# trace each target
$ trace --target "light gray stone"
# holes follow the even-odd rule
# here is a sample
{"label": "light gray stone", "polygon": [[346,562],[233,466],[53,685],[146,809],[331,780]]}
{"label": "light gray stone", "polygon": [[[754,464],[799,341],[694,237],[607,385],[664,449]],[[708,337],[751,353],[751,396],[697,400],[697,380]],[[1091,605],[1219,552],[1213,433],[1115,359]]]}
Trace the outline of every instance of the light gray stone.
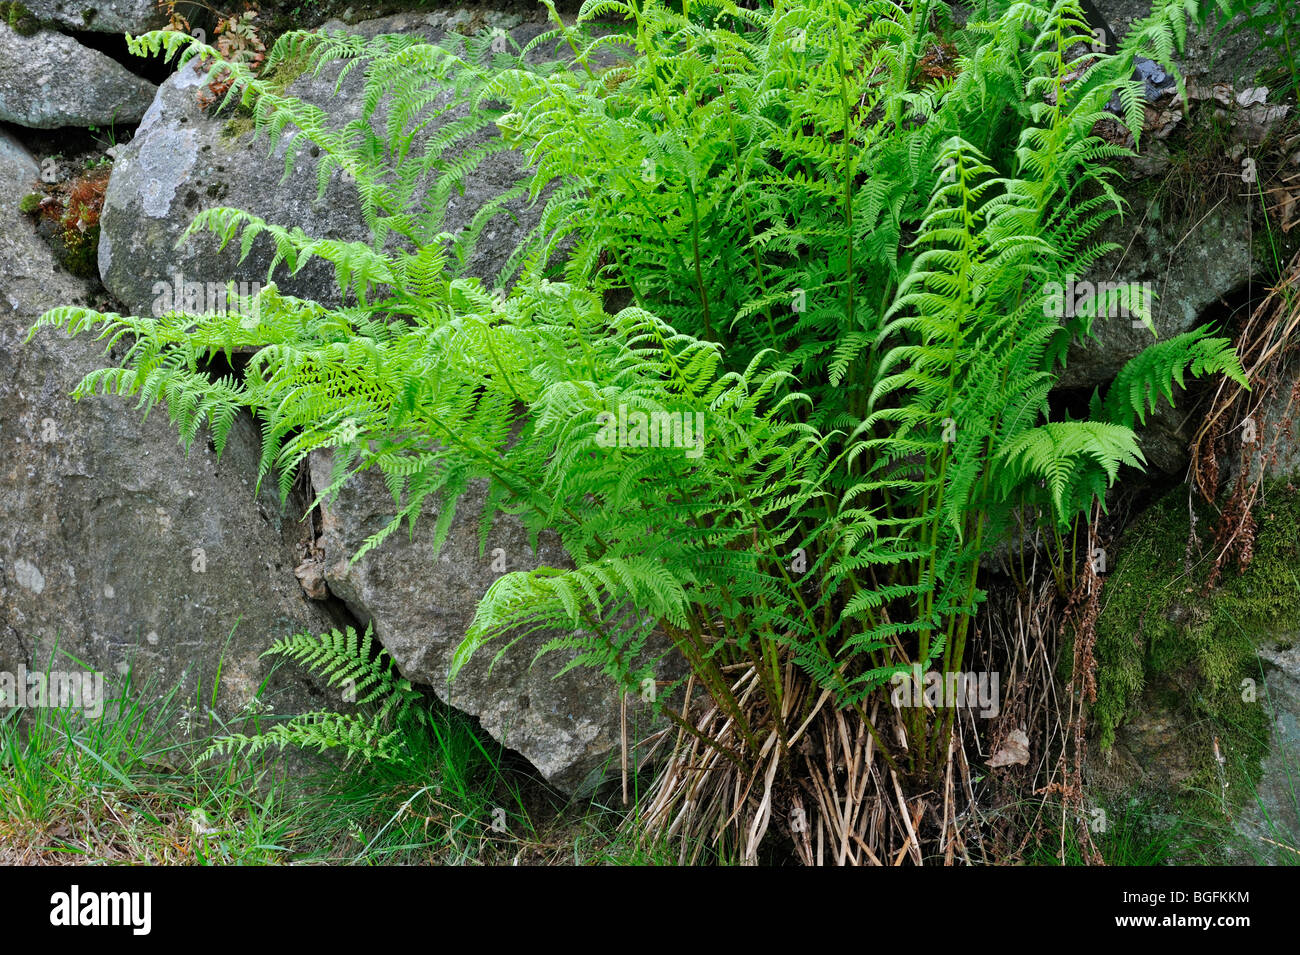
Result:
{"label": "light gray stone", "polygon": [[1297,794],[1297,775],[1300,771],[1300,648],[1296,642],[1297,634],[1288,634],[1260,648],[1265,682],[1259,693],[1270,717],[1271,740],[1269,750],[1261,763],[1261,775],[1234,822],[1234,829],[1247,839],[1247,844],[1255,848],[1254,858],[1281,857],[1284,862],[1294,861],[1284,847],[1297,848],[1296,840],[1300,837],[1300,798]]}
{"label": "light gray stone", "polygon": [[[569,792],[586,792],[618,769],[622,741],[620,689],[604,674],[582,666],[556,676],[571,657],[559,651],[532,662],[537,651],[553,634],[528,635],[495,661],[500,645],[488,644],[448,683],[453,655],[463,639],[480,597],[503,572],[571,566],[557,538],[543,534],[536,553],[529,548],[526,530],[516,519],[498,518],[480,558],[478,526],[486,488],[476,484],[460,503],[443,553],[434,556],[430,529],[437,516],[426,509],[413,539],[401,530],[354,564],[349,561],[366,539],[389,523],[394,509],[391,495],[377,472],[354,475],[335,500],[322,505],[322,542],[327,586],[357,617],[373,624],[377,635],[407,678],[432,686],[447,703],[478,718],[486,732],[526,757],[554,786]],[[628,697],[628,745],[635,746],[652,726],[650,712],[635,694]],[[327,487],[333,461],[327,452],[312,455],[313,485]],[[666,660],[659,677],[666,680],[680,675]]]}
{"label": "light gray stone", "polygon": [[[274,154],[268,156],[267,138],[237,128],[228,115],[213,116],[198,105],[203,77],[188,66],[164,82],[131,142],[120,151],[106,196],[98,263],[104,286],[134,314],[150,314],[156,296],[155,283],[173,283],[176,275],[198,282],[265,282],[274,250],[269,238],[259,237],[245,263],[238,263],[238,241],[220,252],[214,236],[197,234],[178,249],[175,243],[200,209],[222,206],[243,209],[275,224],[300,227],[309,237],[364,241],[369,238],[355,187],[335,171],[322,198],[317,199],[315,148],[290,128]],[[523,173],[519,159],[513,152],[501,152],[487,159],[466,182],[465,192],[449,201],[446,228],[452,232],[467,224],[487,200],[515,184]],[[337,69],[297,78],[288,88],[289,94],[325,109],[336,127],[361,117],[363,71],[354,70],[336,94]],[[520,225],[503,216],[487,226],[468,265],[469,273],[491,280],[501,270],[522,231],[537,218],[522,199],[508,206]],[[435,40],[460,21],[450,14],[405,14],[346,27],[349,33],[372,36],[382,33],[418,33]],[[316,260],[292,277],[282,265],[274,279],[281,292],[326,302],[338,302],[332,266]],[[546,29],[545,21],[499,18],[521,45]],[[293,172],[285,180],[285,153],[295,149]],[[497,134],[484,129],[470,145]],[[343,24],[331,22],[325,29],[343,28]]]}
{"label": "light gray stone", "polygon": [[1181,217],[1149,216],[1146,204],[1132,209],[1123,228],[1108,230],[1104,238],[1121,244],[1121,250],[1105,257],[1089,275],[1078,277],[1081,283],[1137,283],[1151,292],[1152,316],[1157,335],[1134,318],[1100,317],[1094,326],[1097,341],[1071,348],[1058,386],[1064,388],[1090,387],[1110,381],[1128,361],[1150,345],[1198,327],[1206,310],[1246,284],[1259,268],[1253,257],[1249,218],[1237,203],[1228,203],[1190,222]]}
{"label": "light gray stone", "polygon": [[[57,23],[70,30],[139,34],[166,26],[168,19],[165,10],[154,0],[25,0],[25,4],[37,19]],[[182,8],[192,6],[182,2],[177,5]]]}
{"label": "light gray stone", "polygon": [[[220,671],[216,709],[228,719],[240,713],[272,670],[261,654],[274,640],[301,630],[322,631],[337,624],[324,604],[306,599],[294,574],[298,548],[311,532],[298,521],[307,503],[299,492],[283,511],[271,486],[254,493],[261,436],[249,418],[239,419],[220,462],[202,433],[186,457],[164,410],[143,418],[134,401],[102,396],[75,402],[68,395],[86,373],[108,363],[91,335],[68,340],[63,332],[46,328],[25,345],[26,330],[47,308],[88,303],[92,288],[58,268],[51,252],[16,208],[37,165],[7,133],[0,133],[0,515],[0,669],[12,673],[19,667],[77,669],[55,647],[119,683],[127,669],[148,697],[181,687],[179,699],[193,701],[200,685],[208,696]],[[290,666],[277,672],[264,699],[281,712],[300,712],[328,705],[317,687]]]}
{"label": "light gray stone", "polygon": [[43,128],[131,125],[139,121],[152,102],[157,87],[132,73],[106,55],[81,45],[74,38],[55,32],[43,31],[25,37],[0,23],[0,120],[28,127]]}
{"label": "light gray stone", "polygon": [[[485,560],[478,557],[479,488],[463,502],[443,553],[435,559],[429,542],[434,517],[426,512],[413,540],[398,532],[356,565],[348,562],[368,536],[388,523],[395,505],[378,475],[360,475],[322,508],[323,583],[361,620],[370,623],[407,678],[433,687],[446,702],[476,717],[489,734],[529,759],[554,786],[569,792],[589,790],[618,765],[623,736],[620,691],[604,674],[581,667],[555,679],[565,660],[559,653],[532,665],[537,650],[552,635],[528,637],[493,666],[494,647],[487,647],[448,685],[449,667],[481,596],[496,577],[490,552],[500,547],[511,570],[564,565],[565,555],[555,539],[544,540],[539,554],[530,552],[522,524],[503,518],[496,523]],[[245,209],[273,223],[298,226],[311,236],[356,240],[368,237],[353,187],[336,174],[320,200],[311,148],[292,136],[270,157],[265,142],[249,132],[232,139],[224,118],[214,118],[198,106],[202,77],[187,67],[164,83],[132,142],[120,151],[106,197],[99,262],[104,285],[134,313],[150,314],[159,282],[264,282],[272,247],[259,240],[246,263],[238,264],[234,246],[219,254],[214,239],[201,235],[177,250],[175,242],[198,210],[218,205]],[[483,165],[449,206],[447,226],[452,230],[468,222],[487,199],[514,184],[522,173],[516,155],[502,152]],[[288,92],[327,109],[336,124],[360,117],[362,74],[358,69],[336,95],[334,74],[298,77]],[[529,218],[524,202],[511,207],[524,226],[500,219],[486,231],[469,265],[470,273],[491,279],[500,270]],[[470,18],[465,11],[423,15],[407,14],[347,27],[353,33],[419,32],[432,39]],[[337,301],[332,267],[316,262],[292,277],[282,269],[274,278],[281,291],[326,302]],[[522,44],[547,28],[544,20],[498,16],[484,25],[500,25]],[[628,744],[635,745],[649,726],[647,709],[634,698],[629,701]],[[316,454],[311,465],[317,487],[323,487],[330,469],[327,457]],[[284,180],[285,149],[297,149],[293,173]],[[315,586],[318,566],[299,567],[305,585]]]}

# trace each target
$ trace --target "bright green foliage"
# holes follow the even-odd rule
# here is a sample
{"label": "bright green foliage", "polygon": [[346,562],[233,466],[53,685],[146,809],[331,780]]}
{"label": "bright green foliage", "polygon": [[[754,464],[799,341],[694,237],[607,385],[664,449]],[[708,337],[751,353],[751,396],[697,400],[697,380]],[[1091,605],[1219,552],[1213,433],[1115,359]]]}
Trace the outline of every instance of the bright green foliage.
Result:
{"label": "bright green foliage", "polygon": [[[1063,526],[1103,496],[1122,466],[1142,463],[1131,422],[1187,372],[1241,374],[1225,344],[1195,333],[1134,361],[1095,421],[1049,421],[1047,400],[1070,342],[1089,338],[1096,312],[1059,322],[1044,289],[1086,269],[1108,248],[1089,237],[1120,208],[1105,163],[1122,152],[1093,133],[1114,90],[1140,130],[1140,85],[1128,80],[1138,51],[1167,62],[1183,24],[1181,2],[1166,0],[1116,56],[1070,57],[1091,38],[1076,4],[997,3],[952,38],[957,50],[948,72],[926,69],[943,38],[943,4],[816,0],[752,12],[728,2],[683,7],[608,0],[529,47],[562,37],[578,56],[576,68],[502,55],[487,67],[484,41],[445,51],[408,38],[354,39],[291,33],[268,57],[366,69],[365,118],[336,130],[323,115],[230,64],[235,87],[273,143],[290,123],[321,148],[321,186],[340,168],[355,177],[374,238],[368,243],[319,240],[232,209],[208,210],[190,226],[242,244],[266,235],[290,271],[317,257],[332,262],[349,304],[334,309],[282,295],[272,286],[221,315],[132,318],[64,307],[39,322],[130,344],[121,367],[89,375],[77,393],[118,392],[166,402],[187,442],[207,420],[220,446],[237,410],[251,408],[264,427],[263,474],[278,468],[283,492],[310,450],[335,448],[330,494],[356,469],[380,467],[394,495],[395,520],[365,543],[364,553],[436,500],[439,545],[471,480],[490,481],[483,537],[499,512],[558,533],[575,566],[504,575],[486,592],[456,665],[486,642],[537,633],[636,689],[650,672],[646,634],[657,623],[756,752],[769,728],[748,726],[723,667],[751,661],[775,714],[782,711],[781,661],[791,656],[843,705],[858,706],[894,672],[917,661],[956,670],[979,601],[979,561],[1026,505]],[[459,236],[443,233],[446,198],[488,153],[511,145],[527,153],[535,169],[500,201],[527,192],[545,204],[540,227],[519,247],[503,279],[518,278],[509,295],[495,296],[458,274],[498,203],[490,203]],[[681,439],[665,448],[634,429],[611,443],[608,420],[639,413]],[[256,350],[241,380],[210,381],[205,363],[239,346]],[[178,34],[149,34],[134,47],[188,56],[212,52]],[[922,769],[931,757],[925,712],[917,711],[909,760]],[[492,118],[506,136],[458,156],[454,147]],[[631,31],[592,39],[587,22],[600,13],[622,15]],[[604,303],[620,295],[637,303],[611,315]],[[462,101],[437,99],[450,83]]]}
{"label": "bright green foliage", "polygon": [[1220,372],[1240,381],[1245,375],[1228,339],[1210,337],[1205,329],[1198,329],[1152,345],[1126,363],[1109,387],[1104,400],[1094,395],[1091,417],[1131,428],[1136,420],[1145,423],[1146,413],[1156,411],[1162,397],[1173,407],[1175,397],[1174,384],[1183,389],[1186,371],[1197,377]]}
{"label": "bright green foliage", "polygon": [[299,664],[325,678],[327,685],[343,688],[345,700],[362,708],[362,712],[321,711],[296,716],[255,736],[231,734],[219,738],[206,750],[204,757],[239,751],[250,757],[270,748],[340,749],[349,757],[365,761],[402,759],[400,745],[411,728],[429,724],[420,693],[407,680],[394,675],[392,660],[384,649],[377,649],[369,628],[361,638],[350,626],[345,632],[333,631],[315,637],[305,632],[279,640],[262,655],[279,656]]}

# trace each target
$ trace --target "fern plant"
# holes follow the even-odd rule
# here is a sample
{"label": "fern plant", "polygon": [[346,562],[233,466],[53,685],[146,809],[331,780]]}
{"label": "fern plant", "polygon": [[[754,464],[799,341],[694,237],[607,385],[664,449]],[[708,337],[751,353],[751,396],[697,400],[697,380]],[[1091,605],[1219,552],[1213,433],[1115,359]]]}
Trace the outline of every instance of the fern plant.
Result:
{"label": "fern plant", "polygon": [[369,626],[360,638],[351,626],[341,632],[336,630],[316,636],[302,632],[276,641],[262,656],[276,656],[298,664],[324,678],[328,686],[342,688],[345,702],[356,704],[360,711],[342,713],[325,710],[299,715],[256,736],[229,734],[214,741],[202,758],[239,752],[250,758],[269,749],[290,747],[321,752],[340,748],[348,759],[392,761],[403,758],[401,743],[407,733],[429,727],[429,716],[420,693],[406,679],[394,676],[392,660],[383,648],[377,648]]}
{"label": "fern plant", "polygon": [[[267,58],[302,57],[312,68],[365,69],[365,118],[344,128],[186,36],[155,32],[132,47],[217,64],[273,142],[292,124],[320,148],[319,182],[344,169],[358,182],[371,241],[320,240],[238,209],[207,209],[190,224],[250,251],[259,238],[274,247],[270,273],[318,258],[333,263],[346,304],[334,308],[280,294],[273,283],[220,314],[132,317],[67,306],[37,322],[128,346],[119,364],[87,375],[76,394],[119,393],[166,405],[187,443],[207,424],[219,449],[241,408],[256,414],[264,435],[261,478],[277,471],[284,494],[306,454],[334,449],[327,498],[357,470],[380,467],[394,496],[394,520],[364,543],[358,558],[436,502],[435,545],[442,546],[469,482],[489,482],[480,546],[501,513],[558,534],[574,566],[504,574],[485,593],[456,661],[533,636],[639,693],[654,676],[651,629],[660,628],[735,735],[711,740],[669,692],[657,696],[663,715],[747,773],[788,748],[811,717],[789,667],[859,720],[892,770],[931,785],[952,739],[953,705],[873,717],[873,695],[895,674],[919,666],[959,671],[982,595],[980,561],[1027,509],[1056,531],[1101,502],[1123,467],[1143,464],[1134,424],[1187,373],[1242,375],[1229,345],[1203,331],[1158,344],[1130,363],[1085,420],[1052,420],[1047,400],[1071,343],[1090,339],[1112,303],[1103,297],[1062,323],[1048,302],[1051,285],[1085,270],[1110,248],[1092,237],[1121,207],[1106,163],[1123,152],[1094,133],[1116,91],[1135,135],[1142,129],[1141,84],[1130,79],[1139,52],[1168,66],[1186,28],[1184,0],[1163,0],[1111,57],[1090,51],[1088,27],[1076,2],[987,3],[987,16],[947,35],[944,4],[815,0],[752,10],[727,2],[683,5],[602,0],[521,51],[494,55],[481,39],[442,49],[409,37],[283,36]],[[496,295],[463,271],[477,234],[509,201],[527,193],[543,206],[539,226],[519,244]],[[446,198],[494,149],[522,150],[533,167],[456,236],[444,232]],[[254,351],[242,377],[210,378],[209,361],[236,348]],[[457,156],[457,144],[490,121],[504,136]],[[574,61],[529,65],[546,42],[565,43]],[[590,32],[599,14],[622,16],[626,32]],[[738,689],[739,670],[754,674],[756,690]]]}

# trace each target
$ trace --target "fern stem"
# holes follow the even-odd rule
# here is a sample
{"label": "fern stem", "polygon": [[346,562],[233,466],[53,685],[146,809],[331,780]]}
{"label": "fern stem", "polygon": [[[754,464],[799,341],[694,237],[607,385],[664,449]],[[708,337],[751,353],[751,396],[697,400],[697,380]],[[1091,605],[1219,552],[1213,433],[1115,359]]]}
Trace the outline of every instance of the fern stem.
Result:
{"label": "fern stem", "polygon": [[699,221],[695,189],[693,184],[687,183],[687,191],[689,196],[692,219],[692,248],[694,263],[694,270],[703,314],[704,334],[706,339],[715,340],[711,325],[711,319],[709,297],[704,282],[701,264],[701,256],[699,244]]}
{"label": "fern stem", "polygon": [[852,149],[853,141],[851,117],[851,103],[848,90],[848,65],[845,58],[843,34],[843,24],[837,4],[835,10],[837,34],[836,40],[839,62],[843,132],[842,149],[846,264],[845,276],[847,323],[849,328],[856,330],[854,299],[855,282],[854,257],[855,246],[854,239],[853,196],[854,165],[852,159]]}

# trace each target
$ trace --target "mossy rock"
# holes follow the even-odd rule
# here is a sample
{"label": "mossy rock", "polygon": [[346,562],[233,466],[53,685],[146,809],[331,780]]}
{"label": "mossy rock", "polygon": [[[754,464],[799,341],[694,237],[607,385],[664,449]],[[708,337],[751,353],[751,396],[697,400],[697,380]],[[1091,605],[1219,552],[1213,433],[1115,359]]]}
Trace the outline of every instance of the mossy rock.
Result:
{"label": "mossy rock", "polygon": [[56,255],[65,269],[72,274],[82,278],[95,278],[98,274],[98,246],[100,227],[95,225],[82,232],[59,233],[63,242],[54,244]]}
{"label": "mossy rock", "polygon": [[[1090,719],[1095,734],[1092,783],[1112,793],[1133,789],[1167,799],[1176,812],[1222,823],[1233,816],[1260,780],[1261,762],[1269,754],[1271,716],[1261,687],[1264,673],[1260,656],[1300,628],[1300,492],[1285,481],[1266,486],[1256,513],[1258,527],[1253,559],[1243,573],[1225,566],[1220,584],[1207,592],[1205,586],[1214,557],[1213,514],[1209,508],[1189,505],[1187,488],[1180,487],[1147,509],[1126,531],[1119,548],[1111,557],[1097,628],[1098,694]],[[1201,546],[1188,547],[1193,518]]]}
{"label": "mossy rock", "polygon": [[23,4],[14,0],[14,2],[0,2],[0,18],[15,32],[23,36],[31,36],[38,32],[42,25],[39,19]]}

